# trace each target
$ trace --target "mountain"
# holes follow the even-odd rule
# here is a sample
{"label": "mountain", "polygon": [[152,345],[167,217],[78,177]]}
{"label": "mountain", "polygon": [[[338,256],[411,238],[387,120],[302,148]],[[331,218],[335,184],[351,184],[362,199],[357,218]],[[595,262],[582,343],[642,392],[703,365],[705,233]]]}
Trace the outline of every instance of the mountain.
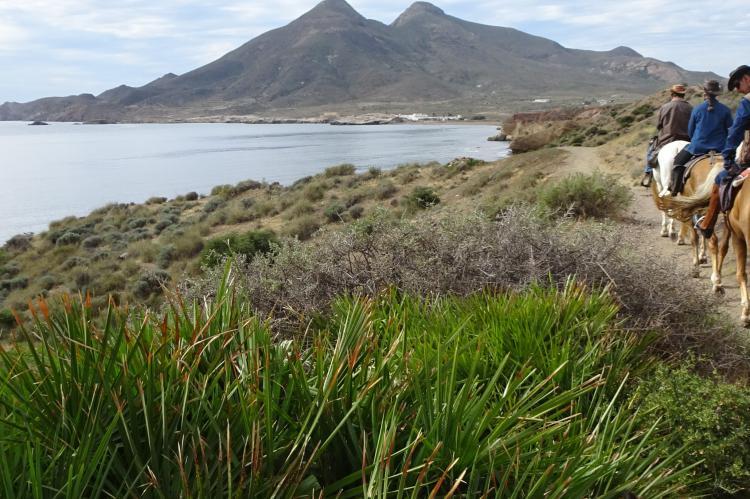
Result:
{"label": "mountain", "polygon": [[625,46],[602,52],[566,48],[553,41],[509,28],[484,25],[461,20],[426,2],[415,2],[390,25],[364,18],[344,0],[325,0],[288,25],[265,33],[211,63],[179,76],[170,73],[139,88],[122,85],[96,96],[86,95],[42,99],[25,104],[7,103],[0,106],[0,120],[170,120],[225,115],[310,115],[317,112],[354,109],[411,112],[435,108],[456,112],[469,112],[488,108],[511,109],[538,96],[552,97],[555,102],[608,97],[614,94],[630,97],[645,95],[675,82],[699,83],[715,74],[686,71],[675,64],[646,57]]}

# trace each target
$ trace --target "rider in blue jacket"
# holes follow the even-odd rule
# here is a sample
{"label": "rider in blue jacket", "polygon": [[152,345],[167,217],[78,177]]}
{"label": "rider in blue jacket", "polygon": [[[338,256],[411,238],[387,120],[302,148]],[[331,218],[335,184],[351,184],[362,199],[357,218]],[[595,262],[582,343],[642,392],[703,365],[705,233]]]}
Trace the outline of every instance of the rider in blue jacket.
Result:
{"label": "rider in blue jacket", "polygon": [[713,229],[719,214],[719,185],[728,177],[735,176],[741,171],[735,160],[736,149],[744,139],[745,131],[750,130],[750,66],[742,65],[735,69],[730,75],[728,86],[729,91],[737,89],[739,93],[745,94],[739,105],[732,125],[729,130],[722,153],[724,160],[724,169],[717,175],[711,195],[707,212],[705,216],[698,220],[695,227],[705,237],[710,237],[713,233]]}
{"label": "rider in blue jacket", "polygon": [[683,178],[686,166],[694,157],[706,154],[712,151],[719,152],[723,150],[726,142],[728,131],[732,124],[732,113],[728,107],[717,100],[717,95],[721,94],[721,84],[715,80],[710,80],[705,82],[703,86],[704,96],[704,102],[693,108],[688,125],[688,131],[691,141],[675,156],[670,189],[672,195],[678,195],[683,189]]}

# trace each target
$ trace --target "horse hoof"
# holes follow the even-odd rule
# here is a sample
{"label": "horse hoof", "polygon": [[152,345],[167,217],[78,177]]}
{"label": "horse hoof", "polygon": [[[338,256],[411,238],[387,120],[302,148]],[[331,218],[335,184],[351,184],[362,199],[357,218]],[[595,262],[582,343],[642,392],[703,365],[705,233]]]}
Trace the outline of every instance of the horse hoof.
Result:
{"label": "horse hoof", "polygon": [[750,328],[750,317],[745,316],[741,316],[740,321],[743,327],[748,328]]}
{"label": "horse hoof", "polygon": [[725,290],[723,286],[724,285],[715,285],[713,289],[713,290],[715,294],[723,296],[725,294]]}
{"label": "horse hoof", "polygon": [[708,258],[705,256],[704,256],[700,258],[699,261],[700,264],[707,264],[708,262]]}
{"label": "horse hoof", "polygon": [[669,234],[669,238],[674,242],[675,241],[677,241],[677,234],[673,233],[671,234]]}
{"label": "horse hoof", "polygon": [[661,237],[669,237],[669,234],[666,232],[661,232]]}
{"label": "horse hoof", "polygon": [[695,269],[691,272],[691,276],[694,278],[699,278],[700,276],[700,271],[699,269]]}
{"label": "horse hoof", "polygon": [[682,246],[686,245],[686,243],[684,239],[678,239],[677,241],[677,245]]}

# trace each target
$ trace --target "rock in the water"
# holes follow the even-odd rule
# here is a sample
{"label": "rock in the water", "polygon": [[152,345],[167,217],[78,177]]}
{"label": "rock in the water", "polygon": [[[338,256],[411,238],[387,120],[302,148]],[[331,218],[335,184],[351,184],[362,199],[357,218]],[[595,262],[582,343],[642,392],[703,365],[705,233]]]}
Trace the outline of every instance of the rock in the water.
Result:
{"label": "rock in the water", "polygon": [[34,122],[28,124],[31,126],[38,126],[49,125],[49,124],[43,121],[32,121]]}

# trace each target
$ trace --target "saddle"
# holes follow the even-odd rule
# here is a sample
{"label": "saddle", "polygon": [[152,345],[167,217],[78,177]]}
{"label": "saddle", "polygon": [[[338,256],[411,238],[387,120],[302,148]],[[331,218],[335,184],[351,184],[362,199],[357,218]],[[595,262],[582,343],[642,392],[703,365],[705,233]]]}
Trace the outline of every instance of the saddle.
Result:
{"label": "saddle", "polygon": [[731,210],[737,194],[742,187],[742,183],[735,183],[734,179],[739,177],[731,176],[727,176],[719,187],[719,207],[721,212],[725,213]]}
{"label": "saddle", "polygon": [[673,171],[669,188],[673,197],[681,193],[682,193],[685,184],[690,177],[693,167],[700,161],[706,158],[712,158],[717,154],[713,152],[709,152],[711,153],[695,156],[688,161],[684,167],[680,166],[675,166]]}
{"label": "saddle", "polygon": [[683,176],[683,182],[685,182],[689,179],[692,172],[693,167],[700,161],[706,158],[710,158],[716,156],[717,154],[713,152],[701,155],[693,157],[685,166],[685,170]]}

